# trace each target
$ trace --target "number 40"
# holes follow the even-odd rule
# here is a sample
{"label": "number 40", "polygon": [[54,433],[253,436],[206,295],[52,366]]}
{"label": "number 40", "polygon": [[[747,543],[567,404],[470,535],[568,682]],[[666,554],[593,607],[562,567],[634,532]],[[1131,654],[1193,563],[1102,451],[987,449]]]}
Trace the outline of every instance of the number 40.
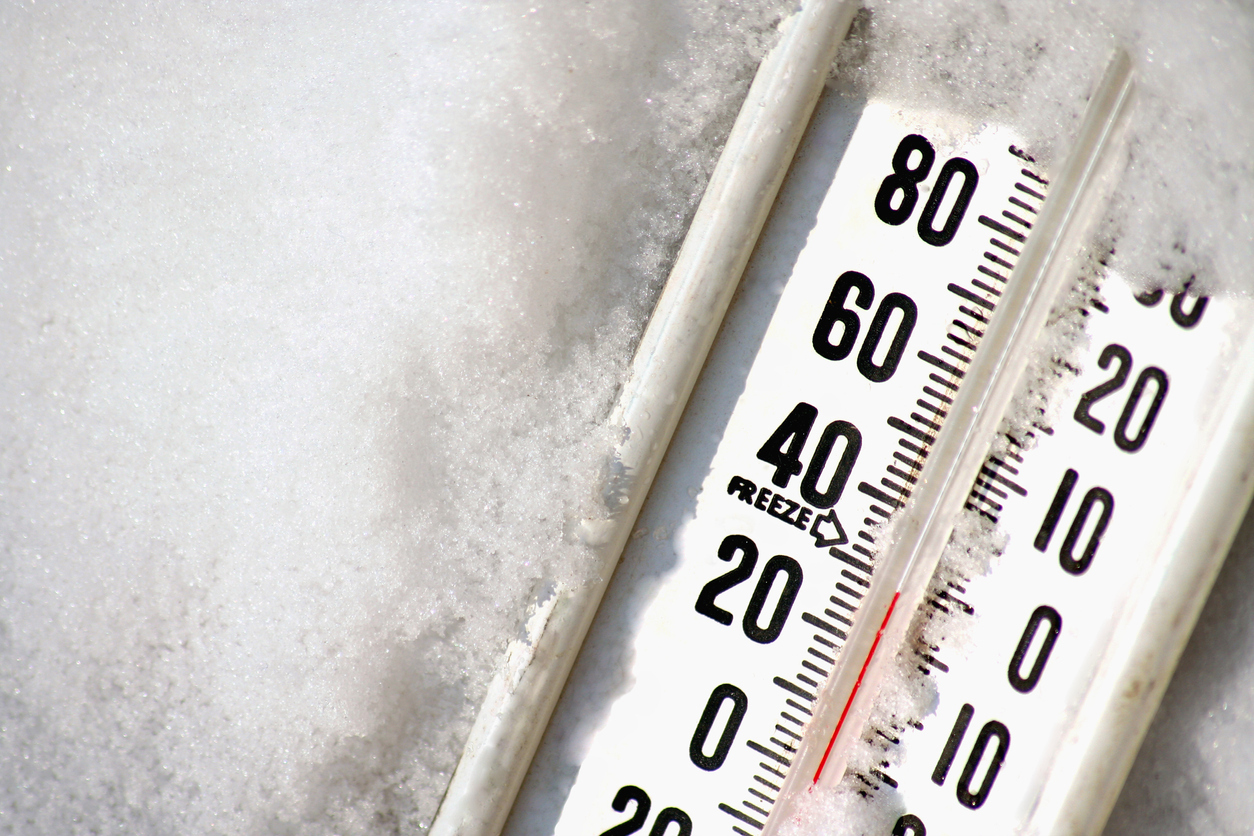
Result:
{"label": "number 40", "polygon": [[[771,482],[781,488],[787,487],[792,477],[805,470],[800,489],[802,497],[808,504],[820,509],[830,508],[838,501],[860,452],[862,441],[861,433],[853,424],[841,420],[833,421],[824,428],[807,468],[802,462],[801,455],[818,416],[818,410],[811,404],[803,402],[797,404],[757,452],[758,459],[776,467]],[[844,440],[839,461],[824,491],[820,491],[818,483],[838,438]]]}

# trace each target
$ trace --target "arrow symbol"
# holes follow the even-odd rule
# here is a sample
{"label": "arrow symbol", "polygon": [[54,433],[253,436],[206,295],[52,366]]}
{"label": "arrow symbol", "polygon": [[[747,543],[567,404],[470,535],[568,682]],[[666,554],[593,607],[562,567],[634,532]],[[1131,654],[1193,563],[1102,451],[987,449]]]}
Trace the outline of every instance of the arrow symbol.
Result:
{"label": "arrow symbol", "polygon": [[[849,540],[833,508],[824,515],[816,517],[809,533],[815,538],[817,548],[846,544]],[[825,535],[822,527],[824,523],[830,523],[835,530],[833,536],[829,537]]]}

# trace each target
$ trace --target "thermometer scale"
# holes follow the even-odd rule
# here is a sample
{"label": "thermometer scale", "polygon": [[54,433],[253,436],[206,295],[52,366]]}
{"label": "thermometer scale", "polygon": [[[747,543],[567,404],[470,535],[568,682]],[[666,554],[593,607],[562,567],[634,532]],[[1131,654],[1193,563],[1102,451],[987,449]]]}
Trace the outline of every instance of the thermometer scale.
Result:
{"label": "thermometer scale", "polygon": [[[1071,154],[1053,172],[1037,163],[1011,131],[873,102],[855,116],[828,102],[821,108],[656,481],[507,828],[508,832],[672,836],[789,831],[838,808],[825,833],[1097,833],[1246,503],[1254,347],[1244,303],[1179,294],[1136,295],[1108,270],[1083,279],[1074,259],[1099,200],[1131,88],[1127,59],[1116,59],[1095,92]],[[534,681],[555,682],[563,662],[546,635],[583,636],[560,593],[542,603],[482,715],[433,831],[488,834],[499,827],[535,742],[518,742],[523,724],[548,714]],[[717,329],[719,318],[668,287],[636,364],[671,333]],[[1052,358],[1036,337],[1049,311],[1085,333],[1075,349]],[[848,26],[848,6],[812,2],[793,25],[792,37],[826,12],[829,30]],[[612,553],[630,514],[585,534]],[[714,224],[699,212],[685,252]],[[644,500],[626,486],[623,506]],[[735,131],[719,169],[738,147]]]}

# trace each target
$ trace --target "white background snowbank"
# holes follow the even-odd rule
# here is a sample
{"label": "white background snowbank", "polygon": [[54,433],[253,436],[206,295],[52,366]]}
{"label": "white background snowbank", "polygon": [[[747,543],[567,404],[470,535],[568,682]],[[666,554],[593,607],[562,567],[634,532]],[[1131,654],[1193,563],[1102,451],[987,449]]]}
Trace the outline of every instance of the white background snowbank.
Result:
{"label": "white background snowbank", "polygon": [[[776,0],[730,7],[705,0],[263,4],[0,3],[0,687],[0,830],[18,833],[419,833],[434,812],[492,668],[536,585],[579,572],[579,555],[563,538],[564,519],[591,501],[598,425],[773,23],[792,5]],[[1172,132],[1139,134],[1132,189],[1117,218],[1130,240],[1169,228],[1170,246],[1129,248],[1131,263],[1152,267],[1177,253],[1159,280],[1203,267],[1205,281],[1243,280],[1251,249],[1251,9],[1217,2],[1192,13],[1124,5],[949,9],[875,2],[867,42],[847,51],[866,60],[848,82],[1009,116],[1038,132],[1042,153],[1068,126],[1115,30],[1138,42],[1160,93],[1143,111]],[[1247,533],[1195,640],[1112,831],[1248,832],[1254,763],[1237,741],[1254,737],[1253,541]]]}

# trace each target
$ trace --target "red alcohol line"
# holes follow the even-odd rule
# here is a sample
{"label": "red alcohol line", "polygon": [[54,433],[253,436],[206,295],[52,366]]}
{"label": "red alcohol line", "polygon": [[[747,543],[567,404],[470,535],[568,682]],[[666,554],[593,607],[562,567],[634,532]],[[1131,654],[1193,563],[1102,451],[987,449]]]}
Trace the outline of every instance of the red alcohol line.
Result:
{"label": "red alcohol line", "polygon": [[812,784],[816,784],[825,766],[835,741],[841,730],[853,701],[859,690],[866,672],[893,612],[900,595],[899,590],[894,595],[886,614],[876,634],[875,638],[861,669],[859,675],[849,696],[828,745],[812,780]]}

